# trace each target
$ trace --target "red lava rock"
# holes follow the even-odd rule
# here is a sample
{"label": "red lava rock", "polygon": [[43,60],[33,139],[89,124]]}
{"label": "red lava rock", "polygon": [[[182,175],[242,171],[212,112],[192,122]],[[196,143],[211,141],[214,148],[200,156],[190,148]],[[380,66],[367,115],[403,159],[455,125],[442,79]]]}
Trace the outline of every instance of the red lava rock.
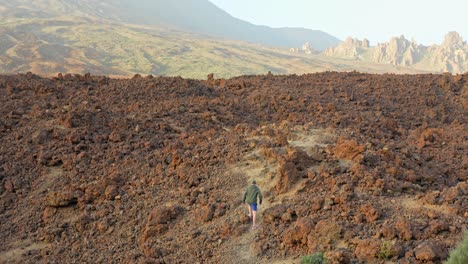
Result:
{"label": "red lava rock", "polygon": [[105,192],[105,197],[110,200],[114,200],[117,195],[119,194],[117,186],[113,185],[110,185],[106,187]]}
{"label": "red lava rock", "polygon": [[104,221],[99,222],[97,226],[98,230],[102,233],[103,233],[108,230],[109,226],[107,222],[107,221],[104,220]]}
{"label": "red lava rock", "polygon": [[392,225],[386,224],[385,223],[380,232],[383,236],[384,237],[389,240],[394,238],[396,235],[396,231],[395,229]]}
{"label": "red lava rock", "polygon": [[105,186],[99,184],[93,183],[95,184],[90,184],[90,185],[86,187],[84,196],[83,197],[83,202],[87,203],[91,203],[92,202],[104,194],[105,190]]}
{"label": "red lava rock", "polygon": [[57,213],[57,209],[55,208],[50,207],[46,207],[44,210],[43,214],[42,219],[44,222],[47,222]]}
{"label": "red lava rock", "polygon": [[381,247],[381,243],[379,240],[375,239],[365,239],[367,240],[362,240],[358,242],[355,250],[354,253],[359,260],[365,262],[370,263],[375,261],[377,257]]}
{"label": "red lava rock", "polygon": [[293,209],[289,208],[281,217],[282,222],[290,222],[294,221],[297,217],[297,215],[295,211]]}
{"label": "red lava rock", "polygon": [[399,238],[407,241],[411,239],[413,237],[413,233],[410,222],[405,220],[401,220],[395,223],[395,229]]}
{"label": "red lava rock", "polygon": [[207,205],[203,207],[200,212],[200,221],[205,222],[211,221],[213,218],[215,211],[215,206],[213,205]]}
{"label": "red lava rock", "polygon": [[371,205],[362,205],[360,208],[361,213],[364,215],[368,223],[371,223],[375,221],[379,218],[380,214],[380,213],[376,208]]}
{"label": "red lava rock", "polygon": [[297,244],[297,243],[306,245],[307,243],[307,235],[314,230],[315,223],[312,220],[304,218],[300,218],[295,224],[289,231],[285,233],[283,237],[283,241],[288,244]]}
{"label": "red lava rock", "polygon": [[266,223],[272,223],[279,219],[281,219],[281,216],[287,211],[287,207],[280,205],[275,205],[275,206],[265,209],[262,216],[263,216],[263,221]]}
{"label": "red lava rock", "polygon": [[279,175],[278,180],[275,186],[276,190],[279,194],[287,192],[291,187],[300,178],[300,174],[298,170],[296,168],[293,162],[287,161],[285,161],[280,163]]}
{"label": "red lava rock", "polygon": [[44,144],[49,138],[49,132],[44,130],[40,130],[33,133],[32,138],[32,142],[35,144]]}
{"label": "red lava rock", "polygon": [[122,140],[122,136],[119,132],[115,131],[111,131],[113,132],[109,135],[109,140],[113,142],[120,142]]}
{"label": "red lava rock", "polygon": [[162,255],[161,249],[150,242],[146,242],[148,243],[145,243],[141,246],[143,253],[146,257],[150,258],[150,261],[153,261],[153,259],[157,259],[161,257]]}
{"label": "red lava rock", "polygon": [[146,226],[143,231],[143,236],[142,234],[141,240],[143,243],[149,239],[158,235],[164,232],[169,228],[168,224],[169,224],[174,220],[181,214],[182,210],[179,206],[164,206],[163,207],[157,208],[152,211],[148,219]]}
{"label": "red lava rock", "polygon": [[321,209],[324,202],[324,200],[320,198],[314,198],[312,204],[312,209],[315,211],[319,211]]}
{"label": "red lava rock", "polygon": [[359,145],[354,141],[347,140],[343,138],[341,138],[337,141],[335,149],[333,151],[334,154],[337,158],[351,160],[359,163],[363,160],[364,156],[363,154],[365,150],[365,146]]}
{"label": "red lava rock", "polygon": [[261,229],[252,232],[254,252],[265,262],[321,252],[333,262],[380,262],[375,253],[385,241],[390,241],[396,253],[389,261],[405,263],[424,262],[430,254],[415,256],[414,247],[428,241],[438,241],[447,248],[454,247],[461,230],[468,225],[466,197],[468,193],[466,147],[468,74],[454,76],[433,74],[407,75],[326,72],[301,75],[276,75],[242,76],[226,80],[215,79],[214,75],[206,81],[168,77],[114,79],[103,76],[64,74],[55,78],[43,78],[30,74],[0,75],[0,156],[0,251],[16,250],[19,241],[40,240],[50,244],[40,252],[40,260],[34,249],[9,262],[81,262],[176,263],[180,262],[225,263],[239,258],[236,250],[251,232],[245,206],[238,200],[252,172],[259,172],[266,203],[259,209]]}
{"label": "red lava rock", "polygon": [[448,253],[447,250],[444,245],[442,245],[436,242],[430,241],[425,241],[417,246],[414,250],[415,259],[426,262],[438,263],[443,260],[444,260],[448,257]]}
{"label": "red lava rock", "polygon": [[349,250],[341,248],[339,248],[335,250],[330,252],[328,252],[323,256],[327,259],[327,263],[334,264],[346,264],[351,263],[351,252],[349,252]]}
{"label": "red lava rock", "polygon": [[329,251],[336,243],[342,236],[343,228],[335,223],[325,220],[321,220],[316,223],[314,228],[314,232],[309,233],[307,237],[307,247],[310,252],[318,252]]}
{"label": "red lava rock", "polygon": [[12,180],[11,179],[7,179],[4,183],[5,192],[6,191],[11,193],[14,192],[15,188]]}
{"label": "red lava rock", "polygon": [[279,161],[280,166],[279,171],[279,176],[277,182],[275,186],[276,190],[279,194],[287,192],[300,178],[307,176],[307,169],[315,162],[312,158],[308,156],[306,152],[296,148],[288,148],[284,158],[280,158]]}
{"label": "red lava rock", "polygon": [[442,221],[438,220],[440,221],[435,221],[431,222],[429,227],[427,230],[429,236],[437,235],[439,233],[443,231],[448,231],[449,229],[449,224],[446,222]]}
{"label": "red lava rock", "polygon": [[63,192],[49,192],[47,196],[47,202],[48,206],[57,208],[58,207],[65,207],[76,204],[78,200],[78,196],[77,198],[71,191],[65,191]]}

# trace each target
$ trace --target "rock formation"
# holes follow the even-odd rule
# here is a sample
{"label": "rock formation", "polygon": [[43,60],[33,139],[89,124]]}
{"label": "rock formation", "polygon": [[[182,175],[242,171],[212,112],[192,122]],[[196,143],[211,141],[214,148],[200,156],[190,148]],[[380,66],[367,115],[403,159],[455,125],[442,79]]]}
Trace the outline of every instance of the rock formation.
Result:
{"label": "rock formation", "polygon": [[464,72],[468,70],[468,45],[457,32],[449,32],[445,37],[443,43],[439,46],[436,45],[429,47],[428,52],[432,54],[431,61],[433,64],[437,64],[442,65],[443,69],[442,71],[460,73]]}
{"label": "rock formation", "polygon": [[363,39],[362,41],[355,38],[348,37],[345,41],[336,47],[326,49],[323,53],[324,54],[328,56],[349,58],[360,59],[361,55],[369,49],[370,45],[369,46],[369,41],[367,39]]}
{"label": "rock formation", "polygon": [[292,48],[291,47],[290,52],[297,53],[309,54],[313,54],[317,53],[313,48],[309,42],[305,42],[307,43],[304,43],[301,49],[297,48]]}
{"label": "rock formation", "polygon": [[408,66],[412,65],[421,58],[422,51],[425,50],[423,46],[416,43],[408,40],[402,35],[399,38],[395,37],[393,38],[387,43],[378,44],[375,48],[373,52],[373,58],[375,62],[382,63],[388,63],[393,65],[397,65]]}
{"label": "rock formation", "polygon": [[404,36],[394,37],[388,42],[384,43],[380,43],[375,46],[371,47],[368,40],[365,39],[361,41],[357,39],[348,38],[336,47],[326,49],[322,54],[331,57],[347,58],[375,63],[390,64],[400,66],[407,66],[423,70],[434,72],[440,72],[463,73],[468,69],[468,45],[457,32],[449,32],[445,37],[441,45],[424,46],[413,41],[407,40]]}

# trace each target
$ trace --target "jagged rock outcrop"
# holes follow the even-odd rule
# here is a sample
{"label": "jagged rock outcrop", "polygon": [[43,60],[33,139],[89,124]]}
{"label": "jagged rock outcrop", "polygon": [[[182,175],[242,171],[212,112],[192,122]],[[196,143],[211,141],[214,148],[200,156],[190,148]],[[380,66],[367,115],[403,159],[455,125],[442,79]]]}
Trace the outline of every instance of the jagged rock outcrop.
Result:
{"label": "jagged rock outcrop", "polygon": [[309,42],[305,42],[307,43],[304,43],[301,49],[297,48],[291,48],[290,51],[294,53],[312,54],[318,53],[317,52],[317,51],[313,49],[313,48]]}
{"label": "jagged rock outcrop", "polygon": [[433,64],[440,65],[443,67],[442,71],[447,72],[462,73],[468,70],[468,45],[457,32],[452,31],[446,35],[444,40],[440,46],[436,45],[432,46],[428,48],[428,53],[433,54],[431,61]]}
{"label": "jagged rock outcrop", "polygon": [[375,48],[373,52],[373,58],[375,62],[382,63],[387,63],[395,65],[409,66],[420,60],[424,50],[423,46],[416,43],[408,40],[402,35],[399,38],[395,37],[391,39],[388,43],[384,43],[378,44]]}
{"label": "jagged rock outcrop", "polygon": [[329,48],[324,51],[323,54],[334,57],[346,57],[358,59],[362,56],[362,54],[366,52],[369,48],[370,47],[369,40],[365,39],[362,40],[362,41],[355,38],[348,37],[345,41],[336,47]]}
{"label": "jagged rock outcrop", "polygon": [[407,66],[431,72],[440,72],[463,73],[468,69],[468,45],[457,32],[449,32],[445,37],[441,45],[424,46],[413,41],[408,40],[403,36],[393,38],[388,42],[384,43],[380,43],[375,46],[371,47],[368,40],[365,39],[361,41],[357,39],[348,38],[336,47],[326,49],[322,54],[331,57],[348,58],[375,63],[390,64],[400,66]]}

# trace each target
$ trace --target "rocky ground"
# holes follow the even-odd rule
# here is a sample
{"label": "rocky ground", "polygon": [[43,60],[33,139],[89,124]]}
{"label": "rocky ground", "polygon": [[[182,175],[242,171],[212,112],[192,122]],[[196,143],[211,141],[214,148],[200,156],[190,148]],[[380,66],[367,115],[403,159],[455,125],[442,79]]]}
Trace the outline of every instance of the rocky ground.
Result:
{"label": "rocky ground", "polygon": [[[301,256],[321,251],[331,263],[375,263],[387,261],[405,263],[439,263],[461,239],[468,223],[468,164],[467,145],[468,75],[376,75],[328,72],[301,76],[244,76],[227,80],[209,79],[204,81],[138,75],[131,79],[111,79],[99,76],[59,75],[55,78],[43,78],[30,74],[0,77],[0,263],[297,263]],[[243,192],[252,179],[256,179],[265,196],[259,212],[260,229],[251,231],[246,208],[241,202]]]}

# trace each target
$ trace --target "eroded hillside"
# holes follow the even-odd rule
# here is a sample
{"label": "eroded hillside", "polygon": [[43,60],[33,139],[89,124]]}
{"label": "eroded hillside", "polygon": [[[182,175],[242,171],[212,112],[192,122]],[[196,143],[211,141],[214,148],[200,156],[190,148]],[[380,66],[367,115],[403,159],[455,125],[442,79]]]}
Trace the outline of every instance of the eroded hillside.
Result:
{"label": "eroded hillside", "polygon": [[[295,263],[300,256],[322,251],[330,263],[359,263],[389,260],[405,263],[440,262],[460,239],[468,223],[467,141],[468,75],[376,75],[329,72],[299,76],[246,76],[225,80],[210,79],[205,81],[150,76],[119,79],[87,75],[60,75],[55,78],[42,78],[32,74],[0,76],[0,235],[0,262],[11,263],[115,262],[120,263]],[[243,190],[255,178],[266,197],[260,208],[260,229],[250,230],[246,208],[241,202]]]}

